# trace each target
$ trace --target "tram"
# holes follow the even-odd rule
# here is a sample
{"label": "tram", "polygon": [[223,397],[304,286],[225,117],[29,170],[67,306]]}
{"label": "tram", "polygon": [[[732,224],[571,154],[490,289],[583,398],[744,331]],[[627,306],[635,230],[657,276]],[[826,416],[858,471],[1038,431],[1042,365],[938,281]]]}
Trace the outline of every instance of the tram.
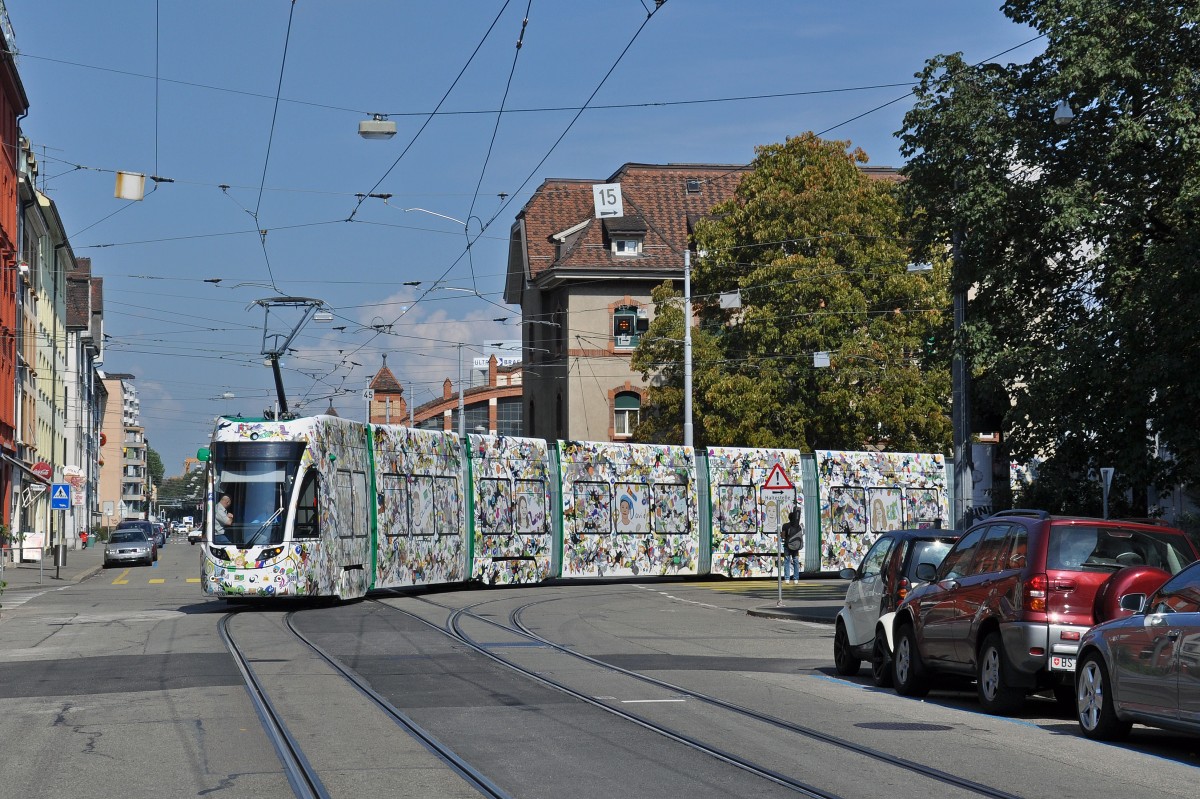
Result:
{"label": "tram", "polygon": [[858,561],[877,533],[903,526],[938,526],[948,516],[943,455],[821,452],[810,455],[783,449],[710,448],[698,453],[689,447],[470,435],[366,423],[324,415],[287,420],[219,417],[209,446],[197,454],[206,464],[202,590],[207,595],[226,598],[313,597],[358,598],[375,589],[474,582],[492,585],[534,583],[560,577],[579,580],[676,575],[771,576],[777,568],[778,531],[793,507],[800,509],[807,528],[805,570],[833,570]]}

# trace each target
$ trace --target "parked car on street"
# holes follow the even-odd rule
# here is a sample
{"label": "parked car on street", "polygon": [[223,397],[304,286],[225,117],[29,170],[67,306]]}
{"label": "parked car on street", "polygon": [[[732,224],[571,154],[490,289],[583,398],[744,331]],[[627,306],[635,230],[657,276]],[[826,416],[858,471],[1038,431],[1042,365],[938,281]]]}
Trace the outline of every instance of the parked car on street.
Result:
{"label": "parked car on street", "polygon": [[141,531],[150,542],[152,549],[152,561],[156,562],[158,559],[158,549],[157,536],[153,528],[153,523],[147,520],[133,519],[126,519],[118,524],[116,531],[131,529],[135,529]]}
{"label": "parked car on street", "polygon": [[105,548],[103,559],[103,566],[107,568],[112,565],[127,563],[144,563],[150,566],[154,561],[153,544],[141,528],[133,527],[116,529],[110,536]]}
{"label": "parked car on street", "polygon": [[837,615],[834,639],[834,660],[837,673],[848,676],[857,674],[863,660],[870,662],[875,683],[882,686],[891,685],[891,621],[897,607],[909,592],[921,584],[916,575],[917,567],[923,563],[938,566],[962,533],[955,530],[928,529],[893,530],[881,534],[868,551],[857,569],[842,569],[840,576],[851,581],[847,589],[844,605]]}
{"label": "parked car on street", "polygon": [[1128,735],[1133,722],[1200,734],[1200,563],[1194,563],[1174,576],[1151,594],[1129,593],[1122,596],[1119,604],[1133,615],[1104,622],[1089,630],[1081,640],[1075,679],[1076,711],[1081,730],[1089,739],[1116,740]]}
{"label": "parked car on street", "polygon": [[152,523],[155,535],[156,544],[161,548],[166,546],[167,536],[164,525],[160,523]]}
{"label": "parked car on street", "polygon": [[917,576],[928,583],[910,593],[893,618],[893,681],[899,694],[919,697],[928,692],[933,674],[957,674],[976,678],[979,701],[987,713],[1008,714],[1019,708],[1029,693],[1051,689],[1062,704],[1075,707],[1074,672],[1081,638],[1096,622],[1097,595],[1111,578],[1123,581],[1122,593],[1139,591],[1139,585],[1156,587],[1199,557],[1184,531],[1165,526],[1115,520],[1054,516],[1040,510],[1014,510],[998,513],[967,530],[937,568],[923,564],[917,567]]}

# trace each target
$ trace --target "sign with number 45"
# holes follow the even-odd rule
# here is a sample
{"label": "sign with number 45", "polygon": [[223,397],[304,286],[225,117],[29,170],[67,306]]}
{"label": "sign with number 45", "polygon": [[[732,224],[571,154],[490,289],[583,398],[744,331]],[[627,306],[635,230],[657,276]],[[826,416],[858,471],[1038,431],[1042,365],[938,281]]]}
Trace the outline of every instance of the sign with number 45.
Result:
{"label": "sign with number 45", "polygon": [[624,217],[623,204],[620,183],[607,183],[605,184],[593,184],[593,191],[596,218]]}

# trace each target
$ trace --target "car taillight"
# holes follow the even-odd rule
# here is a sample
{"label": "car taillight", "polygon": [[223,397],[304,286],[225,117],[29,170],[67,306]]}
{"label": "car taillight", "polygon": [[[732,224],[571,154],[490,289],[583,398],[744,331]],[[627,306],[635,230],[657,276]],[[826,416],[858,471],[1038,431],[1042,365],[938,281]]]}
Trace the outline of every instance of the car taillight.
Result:
{"label": "car taillight", "polygon": [[1027,611],[1045,612],[1047,608],[1046,600],[1048,585],[1048,580],[1046,574],[1036,574],[1031,576],[1025,584],[1024,595]]}
{"label": "car taillight", "polygon": [[911,587],[910,581],[906,578],[901,578],[899,582],[897,596],[899,601],[903,601]]}

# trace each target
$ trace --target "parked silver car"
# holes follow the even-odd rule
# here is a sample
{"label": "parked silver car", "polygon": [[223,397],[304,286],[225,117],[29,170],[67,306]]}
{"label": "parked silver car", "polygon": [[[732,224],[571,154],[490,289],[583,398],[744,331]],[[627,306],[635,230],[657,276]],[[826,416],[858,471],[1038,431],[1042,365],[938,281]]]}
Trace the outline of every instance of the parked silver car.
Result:
{"label": "parked silver car", "polygon": [[140,528],[125,528],[116,530],[112,533],[106,545],[103,560],[104,568],[115,564],[130,563],[144,563],[151,566],[154,561],[154,548],[152,542]]}
{"label": "parked silver car", "polygon": [[1077,719],[1085,737],[1111,741],[1128,735],[1133,722],[1200,734],[1200,561],[1178,572],[1149,596],[1139,593],[1125,594],[1119,604],[1133,615],[1108,621],[1091,628],[1081,639],[1076,678]]}

